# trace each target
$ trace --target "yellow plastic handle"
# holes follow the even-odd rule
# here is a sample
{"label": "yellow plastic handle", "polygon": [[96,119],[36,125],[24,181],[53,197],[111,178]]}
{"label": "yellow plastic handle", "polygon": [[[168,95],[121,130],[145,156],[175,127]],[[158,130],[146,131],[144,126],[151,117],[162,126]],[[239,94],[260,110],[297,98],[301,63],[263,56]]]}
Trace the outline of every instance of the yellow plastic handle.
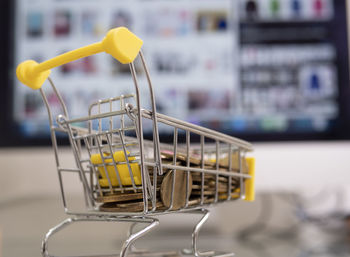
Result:
{"label": "yellow plastic handle", "polygon": [[102,41],[97,43],[92,44],[63,54],[41,63],[40,64],[32,60],[25,61],[19,64],[16,70],[17,78],[24,84],[34,90],[41,88],[41,87],[50,74],[50,69],[76,60],[85,57],[96,54],[101,52],[105,52],[111,55],[120,62],[124,64],[131,63],[137,56],[141,48],[143,41],[131,32],[126,27],[119,27],[110,30]]}

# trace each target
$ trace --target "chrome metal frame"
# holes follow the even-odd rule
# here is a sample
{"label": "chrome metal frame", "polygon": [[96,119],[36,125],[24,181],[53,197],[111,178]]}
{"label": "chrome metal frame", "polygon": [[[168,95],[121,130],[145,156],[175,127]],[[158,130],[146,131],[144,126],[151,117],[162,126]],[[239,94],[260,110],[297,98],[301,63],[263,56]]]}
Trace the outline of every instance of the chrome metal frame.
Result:
{"label": "chrome metal frame", "polygon": [[[58,115],[55,119],[44,91],[39,89],[48,112],[52,140],[64,209],[66,213],[73,216],[50,230],[43,241],[42,253],[44,257],[50,256],[48,252],[48,240],[51,236],[70,224],[82,221],[94,221],[148,223],[147,227],[136,233],[131,234],[123,246],[120,256],[125,256],[131,244],[138,238],[147,233],[158,224],[158,220],[150,216],[177,212],[196,213],[204,215],[195,228],[192,237],[192,250],[183,250],[183,254],[191,254],[197,256],[231,256],[231,254],[221,255],[214,252],[200,253],[197,248],[197,242],[199,230],[208,218],[209,214],[205,207],[219,202],[245,198],[245,187],[244,180],[251,177],[244,173],[241,160],[245,153],[252,150],[252,146],[247,142],[212,130],[157,113],[153,87],[143,54],[140,50],[139,56],[147,79],[151,100],[151,111],[142,109],[139,85],[134,64],[130,62],[130,69],[134,84],[136,95],[125,95],[98,101],[89,106],[88,116],[70,119],[67,108],[62,98],[50,77],[48,80],[61,105],[63,113]],[[111,194],[118,191],[142,191],[143,197],[143,212],[104,212],[99,210],[97,198],[102,196],[107,192]],[[83,186],[83,190],[86,203],[86,211],[81,212],[71,211],[68,207],[62,177],[64,172],[73,172],[78,174]],[[171,203],[168,209],[157,208],[157,176],[161,176],[167,171],[173,171],[173,183],[171,193]],[[60,163],[56,133],[63,132],[68,135],[75,160],[76,167],[63,167]],[[179,210],[173,208],[175,176],[177,170],[182,170],[186,172],[186,205]],[[196,204],[190,203],[189,177],[191,173],[198,173],[201,177],[201,193]],[[158,123],[173,128],[173,145],[161,144],[159,137]],[[214,197],[209,201],[204,194],[205,174],[215,175],[215,190]],[[119,164],[126,164],[131,178],[131,185],[127,186],[122,185],[118,168]],[[113,157],[105,156],[105,152],[112,153],[117,150],[123,151],[125,156],[135,157],[133,161],[126,158],[125,162],[117,162]],[[143,129],[143,120],[150,120],[152,124],[153,140],[144,140]],[[141,185],[137,185],[133,177],[131,163],[138,163],[141,169]],[[227,190],[225,198],[219,198],[219,191],[218,186],[220,177],[227,179]],[[103,188],[99,183],[99,175],[98,168],[103,168],[108,179],[108,188]],[[161,149],[172,151],[172,164],[162,163]],[[113,166],[118,180],[118,186],[114,186],[107,172],[108,166]],[[227,170],[220,170],[219,157],[227,154],[229,166]],[[239,155],[239,170],[233,170],[231,161],[233,150]],[[206,168],[205,159],[208,155],[213,156],[216,161],[213,168]],[[186,134],[186,143],[183,147],[178,144],[178,136],[180,130]],[[92,164],[90,158],[93,153],[101,155],[102,164]],[[200,167],[191,166],[191,155],[200,156]],[[177,155],[180,153],[186,156],[186,166],[177,163]],[[191,145],[191,135],[199,136],[201,144],[195,146]],[[240,191],[234,192],[231,184],[234,178]],[[208,146],[207,140],[214,142],[214,147]],[[153,173],[153,182],[149,174]],[[135,107],[132,102],[137,102]]]}

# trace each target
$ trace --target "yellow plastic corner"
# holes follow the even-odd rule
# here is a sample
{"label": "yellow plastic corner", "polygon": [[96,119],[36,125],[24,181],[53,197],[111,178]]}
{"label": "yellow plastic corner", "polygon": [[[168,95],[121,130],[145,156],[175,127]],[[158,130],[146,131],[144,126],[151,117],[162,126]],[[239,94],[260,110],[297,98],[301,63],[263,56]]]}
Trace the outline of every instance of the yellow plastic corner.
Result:
{"label": "yellow plastic corner", "polygon": [[34,90],[40,89],[43,84],[50,74],[51,72],[52,71],[48,70],[41,72],[35,72],[34,70],[39,64],[33,60],[28,60],[19,64],[16,70],[16,74],[18,79],[24,84]]}
{"label": "yellow plastic corner", "polygon": [[251,157],[246,157],[246,161],[248,166],[248,173],[251,177],[250,179],[246,179],[245,182],[245,201],[254,201],[255,199],[255,158]]}
{"label": "yellow plastic corner", "polygon": [[109,30],[106,36],[102,42],[103,48],[105,52],[111,55],[116,59],[123,64],[127,64],[133,62],[137,56],[142,46],[143,41],[131,32],[125,27],[120,27],[113,29]]}
{"label": "yellow plastic corner", "polygon": [[[105,161],[106,164],[111,164],[106,166],[109,178],[113,187],[119,186],[119,182],[117,178],[117,172],[118,172],[123,186],[131,186],[132,182],[127,164],[117,164],[117,171],[112,163],[112,159],[111,155],[104,153]],[[141,173],[140,168],[138,163],[130,163],[132,174],[136,185],[141,185]],[[109,185],[107,176],[105,170],[104,166],[98,166],[98,170],[102,178],[98,180],[101,187],[108,187]],[[123,151],[118,151],[113,154],[113,157],[116,163],[121,162],[125,162],[126,158]],[[100,154],[93,154],[90,159],[92,164],[95,165],[102,164],[102,158]],[[135,160],[135,157],[129,157],[128,160],[130,161]],[[129,152],[126,153],[129,154]]]}

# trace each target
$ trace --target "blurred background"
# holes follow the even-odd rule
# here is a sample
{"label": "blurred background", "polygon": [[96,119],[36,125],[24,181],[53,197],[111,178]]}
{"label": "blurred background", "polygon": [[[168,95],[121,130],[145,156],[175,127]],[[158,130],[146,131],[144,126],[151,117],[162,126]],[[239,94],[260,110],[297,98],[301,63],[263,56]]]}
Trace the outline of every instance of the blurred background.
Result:
{"label": "blurred background", "polygon": [[[8,0],[1,3],[1,27],[3,34],[1,45],[1,77],[2,85],[0,121],[0,256],[40,256],[40,239],[47,230],[65,217],[59,197],[59,187],[50,142],[47,115],[39,93],[23,86],[15,79],[15,68],[22,60],[31,59],[41,62],[64,52],[101,40],[111,27],[126,26],[144,41],[143,49],[155,88],[158,112],[254,142],[255,147],[257,200],[253,203],[233,202],[213,208],[212,217],[203,232],[203,245],[233,250],[240,256],[350,256],[350,141],[350,93],[349,80],[348,21],[347,0],[135,0],[123,1],[101,0]],[[118,64],[106,53],[82,59],[53,70],[52,77],[59,89],[73,117],[86,115],[88,104],[98,99],[134,92],[128,66]],[[99,226],[76,226],[57,239],[56,251],[84,249],[88,254],[97,249],[113,249],[122,238],[126,225],[114,228]],[[172,248],[181,247],[188,242],[195,218],[184,215],[164,217],[159,230],[142,244],[160,248],[168,245]],[[78,201],[76,182],[67,180],[65,185],[71,193],[73,204]],[[150,109],[147,88],[142,88],[142,106]],[[61,150],[64,158],[73,163],[68,145]],[[169,134],[168,128],[160,128],[161,138],[166,139]],[[48,89],[48,101],[54,106],[57,100]],[[146,80],[140,65],[136,63],[140,80]],[[145,133],[151,133],[152,128],[145,126]],[[170,244],[163,235],[170,236]]]}

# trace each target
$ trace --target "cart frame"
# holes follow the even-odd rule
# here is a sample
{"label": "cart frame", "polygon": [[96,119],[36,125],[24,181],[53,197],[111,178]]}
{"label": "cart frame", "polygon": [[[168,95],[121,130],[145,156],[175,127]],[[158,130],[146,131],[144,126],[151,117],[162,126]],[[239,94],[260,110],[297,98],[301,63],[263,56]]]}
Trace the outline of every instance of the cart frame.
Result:
{"label": "cart frame", "polygon": [[[127,239],[124,244],[120,253],[121,257],[126,256],[129,249],[131,253],[137,253],[134,248],[129,248],[136,240],[151,231],[160,222],[153,216],[177,212],[202,214],[203,216],[194,228],[192,236],[192,249],[182,251],[183,255],[206,256],[232,256],[232,253],[219,253],[211,252],[201,253],[197,248],[198,235],[201,228],[209,216],[208,206],[230,200],[250,198],[253,193],[254,169],[250,169],[248,174],[243,172],[244,166],[241,160],[252,147],[248,142],[202,127],[157,113],[155,96],[151,79],[142,50],[137,48],[135,51],[141,62],[147,81],[151,102],[151,110],[142,109],[140,90],[134,62],[135,56],[128,61],[136,95],[125,95],[98,101],[89,106],[88,116],[71,119],[64,101],[51,78],[46,76],[61,106],[63,114],[54,116],[45,92],[40,85],[39,90],[47,110],[49,119],[52,143],[58,174],[60,188],[64,209],[67,214],[72,216],[49,231],[42,242],[42,255],[46,257],[50,256],[48,249],[48,242],[51,236],[71,224],[78,222],[92,221],[113,222],[126,222],[146,224],[146,227],[137,232],[132,232],[134,225],[132,225]],[[99,210],[97,198],[105,193],[125,192],[126,191],[142,192],[143,206],[142,211],[129,212],[121,211],[108,212]],[[86,211],[79,212],[70,210],[67,204],[62,175],[66,172],[73,172],[78,174],[83,186],[83,190],[86,204]],[[170,170],[173,175],[171,194],[171,204],[166,209],[157,207],[157,178]],[[67,133],[77,167],[62,167],[60,160],[56,133]],[[175,180],[175,173],[183,170],[186,174],[186,204],[179,209],[173,208]],[[197,173],[201,175],[200,196],[195,205],[191,204],[189,200],[190,196],[189,179],[191,173]],[[173,145],[165,145],[160,142],[158,124],[164,124],[173,128]],[[205,196],[204,191],[205,175],[215,176],[215,186],[214,197],[209,201]],[[118,167],[121,163],[127,166],[131,180],[131,185],[125,186],[121,181]],[[125,162],[118,162],[112,157],[105,157],[104,153],[107,149],[112,154],[116,148],[124,152]],[[143,120],[150,120],[152,124],[152,140],[144,139]],[[137,163],[141,170],[141,185],[135,184],[131,163]],[[108,188],[102,188],[99,183],[98,167],[104,168],[108,182]],[[113,185],[107,171],[107,166],[114,166],[119,186]],[[223,199],[219,195],[219,178],[226,178],[227,192]],[[219,157],[223,154],[228,154],[228,170],[220,171]],[[172,163],[162,163],[162,148],[172,151]],[[91,161],[91,151],[97,152],[102,157],[102,163],[96,166]],[[213,168],[206,167],[205,157],[208,153],[214,156],[215,161]],[[191,165],[190,154],[198,154],[200,158],[200,163],[198,167]],[[238,170],[234,170],[232,166],[232,154],[234,150],[238,155]],[[191,134],[199,136],[200,144],[195,147],[191,146]],[[185,146],[180,146],[178,136],[180,130],[185,132]],[[177,164],[178,153],[184,154],[186,165]],[[238,189],[232,193],[233,179],[237,180]],[[135,98],[136,103],[135,107],[125,100]],[[208,139],[214,142],[214,147],[209,147],[205,144]],[[101,112],[101,105],[109,106],[108,112]],[[119,110],[113,110],[114,102],[120,102]],[[116,118],[120,120],[119,127],[112,127]],[[87,125],[87,130],[75,126],[82,123]],[[124,121],[128,118],[133,126],[127,126]],[[65,61],[65,63],[74,59],[85,57],[80,55]],[[109,120],[109,127],[105,129],[103,123]],[[129,131],[134,131],[135,137],[128,136]],[[162,256],[175,256],[171,253],[162,253]],[[88,54],[98,52],[94,43],[94,50]],[[92,114],[97,108],[98,114]],[[135,157],[131,162],[130,156]],[[153,179],[149,176],[152,172]],[[86,152],[90,158],[86,158]],[[59,65],[50,65],[54,67]]]}

